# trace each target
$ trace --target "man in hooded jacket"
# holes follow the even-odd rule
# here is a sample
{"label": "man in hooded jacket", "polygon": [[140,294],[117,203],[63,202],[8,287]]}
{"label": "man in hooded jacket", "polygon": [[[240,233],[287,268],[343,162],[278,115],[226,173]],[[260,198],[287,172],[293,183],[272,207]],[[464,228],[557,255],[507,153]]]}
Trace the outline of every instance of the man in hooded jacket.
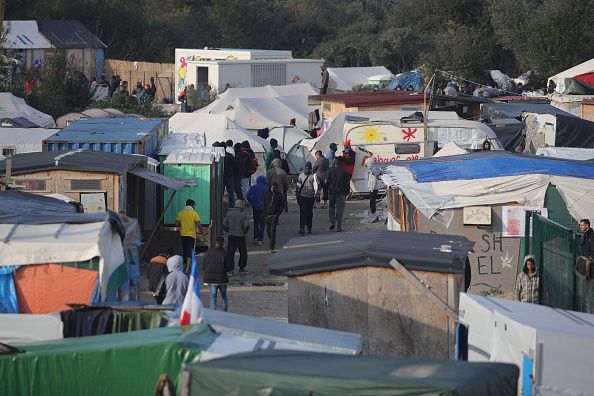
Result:
{"label": "man in hooded jacket", "polygon": [[167,261],[167,266],[169,273],[165,279],[166,289],[166,295],[162,305],[173,304],[181,305],[183,302],[188,288],[189,280],[187,275],[183,271],[183,258],[178,255],[170,257]]}
{"label": "man in hooded jacket", "polygon": [[250,229],[249,220],[244,210],[244,202],[241,200],[237,200],[234,208],[230,209],[223,221],[223,228],[228,234],[228,240],[227,251],[228,259],[231,264],[231,274],[235,266],[234,257],[236,250],[239,250],[240,256],[238,264],[240,274],[247,273],[246,267],[247,265],[247,252],[246,237]]}
{"label": "man in hooded jacket", "polygon": [[278,220],[284,208],[284,196],[280,193],[276,183],[269,184],[269,189],[265,196],[265,205],[264,209],[265,221],[267,231],[267,235],[270,241],[270,249],[273,254],[275,252],[276,232],[276,228],[278,224]]}
{"label": "man in hooded jacket", "polygon": [[287,204],[288,176],[286,172],[282,167],[282,161],[276,157],[272,162],[270,168],[266,172],[266,180],[268,185],[277,184],[278,192],[282,194],[284,198],[284,203],[286,208]]}
{"label": "man in hooded jacket", "polygon": [[523,271],[517,277],[514,296],[515,295],[516,300],[523,302],[538,304],[539,302],[539,277],[534,256],[530,255],[527,255],[524,260]]}

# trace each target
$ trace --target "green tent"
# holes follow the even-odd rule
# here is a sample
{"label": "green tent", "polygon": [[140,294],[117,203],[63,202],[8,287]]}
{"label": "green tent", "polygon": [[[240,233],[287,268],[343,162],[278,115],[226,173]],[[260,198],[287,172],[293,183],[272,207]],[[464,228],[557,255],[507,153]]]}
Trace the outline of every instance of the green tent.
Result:
{"label": "green tent", "polygon": [[218,334],[208,325],[202,324],[185,328],[173,327],[136,331],[124,333],[65,339],[57,341],[19,346],[26,353],[0,356],[0,378],[2,378],[2,394],[11,395],[77,395],[149,395],[153,393],[156,382],[161,374],[167,374],[179,389],[179,375],[183,364],[197,361],[201,351],[210,346]]}
{"label": "green tent", "polygon": [[188,395],[292,395],[359,395],[372,396],[395,395],[465,395],[472,396],[491,395],[495,396],[516,395],[519,370],[515,365],[496,363],[475,363],[439,360],[394,359],[372,356],[355,356],[319,353],[286,351],[262,351],[235,355],[186,366],[185,370],[190,376],[190,381],[183,381],[190,387]]}

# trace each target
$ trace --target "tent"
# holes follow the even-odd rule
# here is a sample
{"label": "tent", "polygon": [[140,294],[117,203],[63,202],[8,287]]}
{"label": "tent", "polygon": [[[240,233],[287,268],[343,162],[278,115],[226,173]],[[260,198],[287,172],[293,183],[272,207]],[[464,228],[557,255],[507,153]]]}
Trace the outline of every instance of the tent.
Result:
{"label": "tent", "polygon": [[392,359],[373,356],[348,356],[331,354],[290,351],[261,351],[250,353],[233,355],[224,358],[186,366],[185,372],[190,377],[181,394],[196,395],[255,395],[266,389],[266,394],[283,395],[411,395],[516,395],[518,368],[509,364],[457,362],[453,361]]}
{"label": "tent", "polygon": [[425,159],[414,161],[398,161],[382,165],[382,179],[386,186],[397,186],[411,203],[427,218],[434,216],[439,210],[481,205],[491,205],[515,202],[520,202],[527,206],[544,207],[546,194],[549,184],[554,185],[560,194],[571,216],[577,220],[584,218],[594,218],[594,164],[581,161],[573,161],[527,155],[521,155],[503,151],[486,151],[456,156]]}
{"label": "tent", "polygon": [[286,153],[290,151],[294,147],[300,143],[304,139],[309,139],[310,135],[306,132],[296,127],[290,126],[281,126],[279,127],[275,127],[269,130],[268,136],[268,140],[272,139],[272,138],[276,139],[282,151]]}
{"label": "tent", "polygon": [[416,71],[410,71],[408,72],[400,73],[396,75],[392,81],[387,85],[386,89],[392,90],[396,90],[397,87],[400,86],[402,90],[406,90],[406,87],[410,85],[413,86],[414,92],[421,92],[423,88],[424,84],[424,80],[423,76],[420,72]]}
{"label": "tent", "polygon": [[[0,217],[0,235],[4,242],[0,246],[0,267],[11,266],[20,266],[15,275],[16,293],[20,295],[19,305],[37,313],[49,312],[64,307],[64,302],[90,302],[98,278],[100,295],[103,300],[120,286],[113,276],[126,261],[122,245],[121,226],[107,213],[90,214],[70,213],[55,214],[19,214]],[[68,300],[72,291],[79,298],[85,297],[85,301]],[[49,296],[55,296],[50,302]],[[19,284],[24,285],[19,290]],[[39,289],[43,285],[46,289]],[[73,289],[73,285],[80,286]],[[127,269],[124,275],[128,276]],[[90,269],[94,271],[83,272]]]}
{"label": "tent", "polygon": [[488,361],[493,362],[511,363],[520,368],[519,394],[527,395],[592,394],[594,382],[591,377],[592,350],[594,349],[594,315],[508,300],[461,293],[459,311],[460,323],[468,333],[463,337],[467,345],[457,345],[460,352],[467,352],[469,361],[482,362]]}
{"label": "tent", "polygon": [[264,98],[290,96],[301,96],[306,98],[312,95],[317,95],[319,92],[310,83],[299,83],[279,86],[271,86],[239,88],[230,88],[219,96],[217,100],[207,106],[196,111],[199,113],[211,113],[218,114],[225,111],[237,98]]}
{"label": "tent", "polygon": [[290,125],[290,120],[295,118],[296,126],[304,130],[308,129],[308,118],[309,110],[306,96],[285,96],[281,97],[251,98],[237,98],[224,112],[216,113],[212,110],[209,114],[225,114],[238,125],[243,128],[250,130],[256,130],[281,126]]}
{"label": "tent", "polygon": [[355,67],[333,68],[328,68],[329,78],[328,92],[342,91],[343,92],[352,91],[352,88],[359,85],[367,85],[369,78],[378,75],[393,75],[385,66],[375,66],[373,67]]}
{"label": "tent", "polygon": [[0,92],[0,119],[9,119],[21,117],[24,118],[37,125],[44,128],[49,128],[55,125],[53,118],[49,115],[43,113],[26,104],[24,99],[15,96],[8,92]]}
{"label": "tent", "polygon": [[461,148],[453,142],[449,142],[441,149],[436,153],[433,156],[434,158],[439,157],[443,157],[447,156],[456,155],[466,154],[468,150]]}
{"label": "tent", "polygon": [[78,120],[82,118],[114,118],[139,117],[135,115],[126,114],[116,109],[110,108],[104,109],[88,109],[79,113],[70,113],[60,117],[56,120],[56,124],[58,128],[64,128],[68,126],[70,122]]}
{"label": "tent", "polygon": [[169,129],[171,133],[204,133],[206,144],[211,145],[216,141],[225,141],[230,139],[235,143],[240,143],[246,140],[250,143],[252,149],[256,153],[264,153],[271,148],[269,142],[239,126],[225,115],[221,114],[196,113],[177,113],[169,119]]}
{"label": "tent", "polygon": [[43,141],[48,138],[59,132],[61,129],[29,128],[0,128],[0,150],[14,150],[12,154],[18,154],[43,151]]}
{"label": "tent", "polygon": [[585,74],[594,72],[594,58],[589,60],[575,66],[550,77],[548,81],[553,81],[556,85],[555,91],[559,93],[563,93],[566,88],[566,79],[571,79],[577,76]]}

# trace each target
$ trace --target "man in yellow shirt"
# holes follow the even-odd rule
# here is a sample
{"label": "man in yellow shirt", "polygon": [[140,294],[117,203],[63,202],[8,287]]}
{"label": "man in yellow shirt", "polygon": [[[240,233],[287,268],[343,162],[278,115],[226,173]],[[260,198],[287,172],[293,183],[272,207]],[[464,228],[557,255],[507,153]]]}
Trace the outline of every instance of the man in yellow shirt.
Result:
{"label": "man in yellow shirt", "polygon": [[176,218],[176,226],[180,228],[181,243],[183,255],[182,255],[185,266],[188,268],[188,259],[191,260],[192,252],[195,247],[195,243],[197,234],[203,235],[204,234],[198,213],[194,210],[195,206],[195,201],[188,199],[186,202],[186,207],[178,212]]}

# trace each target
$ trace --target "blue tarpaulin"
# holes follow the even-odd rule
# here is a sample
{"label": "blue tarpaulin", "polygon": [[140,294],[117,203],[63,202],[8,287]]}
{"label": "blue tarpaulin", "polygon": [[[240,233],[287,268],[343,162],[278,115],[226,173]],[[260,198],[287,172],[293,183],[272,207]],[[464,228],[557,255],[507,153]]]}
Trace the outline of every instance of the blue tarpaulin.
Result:
{"label": "blue tarpaulin", "polygon": [[424,83],[424,79],[422,74],[416,71],[409,71],[411,72],[406,72],[396,75],[394,79],[388,84],[386,88],[391,90],[395,90],[399,85],[403,91],[407,89],[405,88],[410,85],[413,87],[414,92],[421,92],[423,88]]}
{"label": "blue tarpaulin", "polygon": [[594,163],[590,162],[555,159],[546,157],[517,154],[504,151],[487,151],[455,156],[427,159],[402,163],[394,163],[390,165],[405,165],[412,173],[418,183],[454,180],[467,180],[508,176],[538,174],[594,179]]}
{"label": "blue tarpaulin", "polygon": [[2,266],[0,269],[0,313],[19,313],[17,296],[15,287],[14,283],[13,272],[20,266]]}

